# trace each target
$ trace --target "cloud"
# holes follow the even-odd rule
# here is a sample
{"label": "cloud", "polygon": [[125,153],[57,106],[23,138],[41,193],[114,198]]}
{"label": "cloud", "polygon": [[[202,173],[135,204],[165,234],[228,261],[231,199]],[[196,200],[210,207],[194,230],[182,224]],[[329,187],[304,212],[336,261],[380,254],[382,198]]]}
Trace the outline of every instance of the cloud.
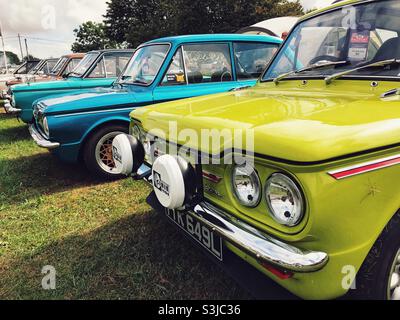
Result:
{"label": "cloud", "polygon": [[[17,35],[21,34],[22,38],[28,37],[29,53],[41,58],[50,56],[57,57],[69,52],[71,45],[74,40],[73,30],[79,26],[83,22],[90,20],[98,22],[103,20],[102,16],[107,10],[106,0],[14,0],[0,0],[0,20],[6,43],[6,49],[21,55]],[[23,42],[24,52],[25,54],[25,47]]]}
{"label": "cloud", "polygon": [[[58,57],[70,51],[71,44],[74,40],[73,30],[79,26],[83,22],[90,20],[98,22],[102,21],[107,7],[106,0],[6,0],[0,0],[0,21],[2,25],[6,43],[6,49],[21,55],[17,35],[21,33],[22,39],[28,38],[29,53],[41,58],[50,57]],[[302,4],[307,10],[313,8],[329,5],[334,0],[300,0]],[[25,54],[24,40],[22,40],[23,50]]]}

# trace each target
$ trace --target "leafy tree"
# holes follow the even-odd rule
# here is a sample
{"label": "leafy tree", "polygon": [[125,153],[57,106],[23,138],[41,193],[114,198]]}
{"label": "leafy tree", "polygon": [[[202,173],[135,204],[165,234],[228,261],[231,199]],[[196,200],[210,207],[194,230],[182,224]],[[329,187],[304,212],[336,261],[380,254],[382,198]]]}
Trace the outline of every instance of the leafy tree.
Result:
{"label": "leafy tree", "polygon": [[300,15],[304,13],[301,5],[298,1],[278,0],[110,0],[105,18],[106,34],[112,39],[118,42],[126,41],[131,46],[135,47],[141,43],[158,37],[185,34],[213,33],[234,32],[244,27],[269,18],[291,15]]}
{"label": "leafy tree", "polygon": [[37,58],[30,54],[29,55],[24,57],[23,60],[24,61],[30,60],[28,61],[37,60],[42,60],[38,58]]}
{"label": "leafy tree", "polygon": [[103,23],[98,23],[89,21],[82,24],[79,28],[74,30],[74,32],[76,39],[72,46],[72,52],[84,52],[108,48],[116,48],[116,42],[110,40],[106,35],[105,31],[105,27]]}
{"label": "leafy tree", "polygon": [[[8,64],[13,64],[17,65],[21,62],[19,58],[15,53],[8,51],[6,51],[7,60]],[[4,54],[1,50],[0,55],[0,60],[2,61],[1,66],[3,66],[4,62]]]}

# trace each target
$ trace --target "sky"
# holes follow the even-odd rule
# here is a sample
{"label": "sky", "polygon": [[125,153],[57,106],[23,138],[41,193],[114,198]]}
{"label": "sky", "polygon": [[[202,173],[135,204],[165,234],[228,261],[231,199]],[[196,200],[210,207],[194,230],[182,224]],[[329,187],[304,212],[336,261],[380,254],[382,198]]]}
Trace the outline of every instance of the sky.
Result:
{"label": "sky", "polygon": [[[21,35],[24,56],[26,54],[24,38],[27,38],[29,53],[40,58],[53,57],[57,57],[70,52],[70,47],[74,40],[73,30],[84,22],[89,20],[99,22],[103,20],[102,16],[107,10],[106,0],[4,0],[0,0],[0,21],[5,42],[6,50],[12,51],[21,56],[17,34]],[[299,0],[306,9],[318,8],[329,4],[334,0]]]}

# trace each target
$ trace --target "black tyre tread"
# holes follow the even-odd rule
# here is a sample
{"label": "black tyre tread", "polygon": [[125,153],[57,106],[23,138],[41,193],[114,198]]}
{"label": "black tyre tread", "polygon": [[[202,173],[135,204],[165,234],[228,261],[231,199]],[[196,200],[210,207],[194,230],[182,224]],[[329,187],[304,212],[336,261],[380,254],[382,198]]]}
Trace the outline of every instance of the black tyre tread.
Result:
{"label": "black tyre tread", "polygon": [[387,276],[390,271],[392,262],[400,246],[400,211],[398,211],[384,228],[381,234],[370,251],[365,260],[357,275],[356,290],[352,290],[349,293],[349,297],[353,299],[365,299],[384,300],[386,297],[386,292]]}

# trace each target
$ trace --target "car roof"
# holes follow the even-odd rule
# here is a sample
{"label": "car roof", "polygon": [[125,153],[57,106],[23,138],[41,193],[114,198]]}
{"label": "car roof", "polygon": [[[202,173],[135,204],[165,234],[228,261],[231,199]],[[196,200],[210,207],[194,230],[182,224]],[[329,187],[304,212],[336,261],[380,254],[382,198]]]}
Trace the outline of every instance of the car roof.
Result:
{"label": "car roof", "polygon": [[97,53],[114,52],[132,52],[132,53],[136,50],[134,49],[103,49],[99,50],[94,50],[87,53]]}
{"label": "car roof", "polygon": [[85,55],[85,53],[74,53],[70,54],[67,54],[62,57],[68,58],[72,58],[70,59],[77,58],[83,58]]}
{"label": "car roof", "polygon": [[365,2],[368,0],[341,0],[343,1],[338,1],[333,3],[333,4],[318,10],[313,11],[305,15],[299,19],[299,23],[300,22],[304,20],[327,11],[331,10],[335,8],[341,8],[339,7],[350,5]]}
{"label": "car roof", "polygon": [[265,35],[260,35],[238,34],[200,34],[196,35],[192,35],[174,36],[161,38],[150,41],[143,44],[148,44],[166,42],[176,44],[194,42],[205,42],[214,41],[212,42],[221,41],[236,41],[259,42],[267,42],[280,44],[283,40],[279,38],[271,36]]}

